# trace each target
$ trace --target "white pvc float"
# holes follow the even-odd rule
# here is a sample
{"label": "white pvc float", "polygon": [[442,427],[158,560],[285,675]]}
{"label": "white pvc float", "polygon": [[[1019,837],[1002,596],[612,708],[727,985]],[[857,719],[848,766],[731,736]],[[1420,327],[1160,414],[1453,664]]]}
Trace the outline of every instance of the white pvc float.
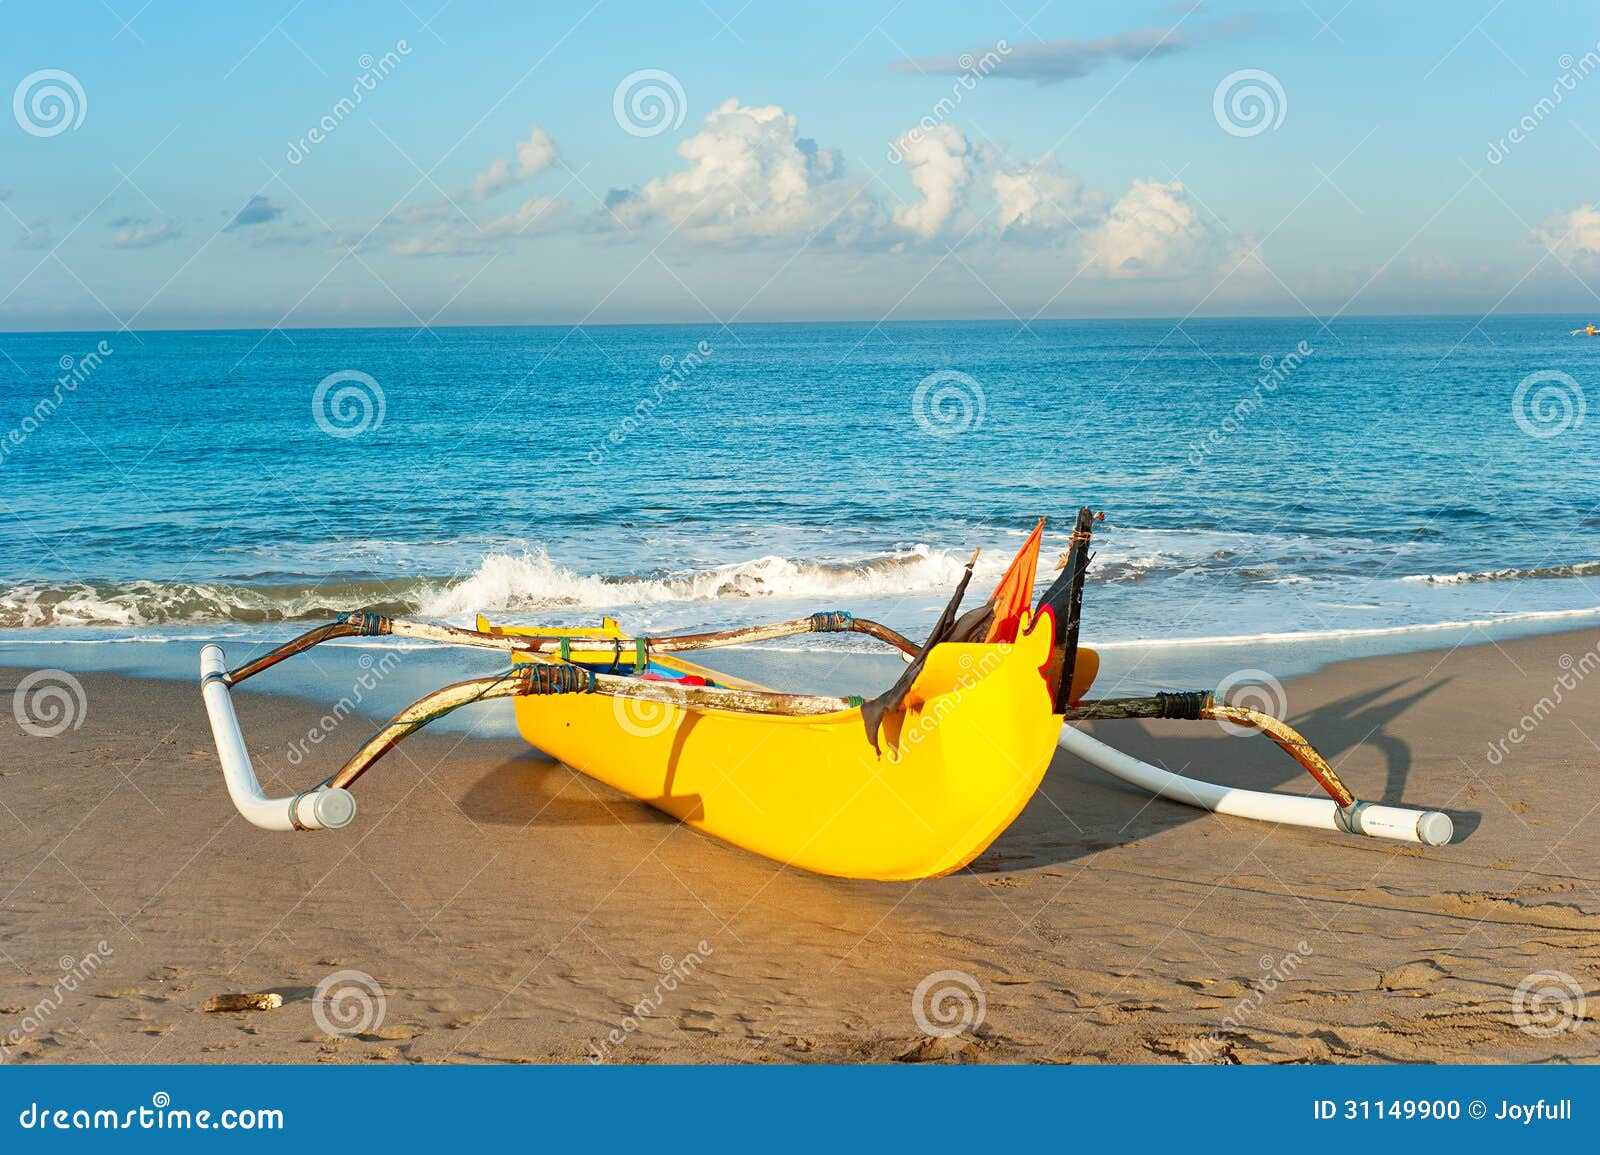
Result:
{"label": "white pvc float", "polygon": [[355,799],[346,789],[318,787],[291,797],[269,798],[263,792],[254,771],[231,701],[224,654],[220,647],[210,643],[202,649],[200,664],[202,693],[230,797],[240,814],[254,825],[267,830],[336,829],[349,825],[355,815]]}
{"label": "white pvc float", "polygon": [[1453,836],[1453,822],[1445,813],[1358,802],[1346,812],[1331,799],[1294,796],[1223,786],[1185,777],[1130,756],[1069,725],[1064,725],[1058,743],[1060,747],[1122,780],[1170,800],[1227,815],[1319,829],[1335,830],[1432,846],[1446,845]]}

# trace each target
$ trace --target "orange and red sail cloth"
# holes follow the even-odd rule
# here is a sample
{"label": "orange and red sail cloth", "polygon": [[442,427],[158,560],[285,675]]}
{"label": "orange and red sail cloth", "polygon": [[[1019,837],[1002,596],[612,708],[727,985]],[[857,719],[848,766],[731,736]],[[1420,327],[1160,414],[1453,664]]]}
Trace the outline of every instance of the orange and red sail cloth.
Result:
{"label": "orange and red sail cloth", "polygon": [[935,645],[945,642],[973,642],[1012,643],[1016,641],[1023,613],[1031,609],[1035,581],[1045,519],[1041,518],[1010,564],[990,597],[983,605],[960,616],[956,616],[970,580],[977,555],[973,555],[951,600],[945,607],[918,656],[889,690],[863,704],[862,711],[869,738],[875,747],[884,714],[900,707],[924,664],[926,656]]}
{"label": "orange and red sail cloth", "polygon": [[1032,598],[1045,519],[1041,518],[1013,560],[987,603],[993,617],[982,640],[987,642],[1015,643],[1023,612],[1032,609]]}

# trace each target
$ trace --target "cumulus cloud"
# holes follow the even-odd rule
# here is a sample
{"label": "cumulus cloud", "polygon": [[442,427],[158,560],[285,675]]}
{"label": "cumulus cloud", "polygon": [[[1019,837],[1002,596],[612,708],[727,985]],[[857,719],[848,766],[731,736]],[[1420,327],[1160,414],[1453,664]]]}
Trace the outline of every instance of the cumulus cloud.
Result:
{"label": "cumulus cloud", "polygon": [[820,241],[847,243],[867,239],[883,214],[875,202],[863,195],[862,184],[846,175],[840,154],[798,134],[796,118],[777,106],[747,107],[730,98],[707,116],[699,131],[679,145],[678,152],[688,167],[634,188],[611,190],[596,224],[605,229],[635,229],[663,224],[701,241],[732,242],[815,238]]}
{"label": "cumulus cloud", "polygon": [[110,242],[112,247],[120,249],[138,249],[152,247],[178,239],[182,236],[181,227],[175,222],[153,223],[140,218],[121,217],[110,221],[110,227],[116,230]]}
{"label": "cumulus cloud", "polygon": [[505,190],[537,177],[553,164],[558,154],[553,139],[539,125],[533,125],[529,138],[515,145],[515,157],[499,157],[486,169],[475,176],[472,183],[473,194],[480,200],[485,200]]}
{"label": "cumulus cloud", "polygon": [[1600,258],[1600,205],[1585,203],[1570,210],[1553,214],[1537,232],[1538,239],[1561,261],[1568,264],[1578,261],[1588,263]]}
{"label": "cumulus cloud", "polygon": [[896,138],[893,147],[920,197],[917,201],[895,206],[893,221],[923,240],[940,234],[961,208],[965,190],[971,178],[972,150],[963,135],[951,124],[939,124],[929,131],[912,130]]}
{"label": "cumulus cloud", "polygon": [[1079,181],[1062,170],[1052,151],[1035,160],[1018,164],[1005,164],[992,174],[991,185],[995,203],[995,223],[1000,234],[1047,236],[1068,231],[1079,232],[1081,222],[1091,220],[1103,210],[1104,198],[1085,191]]}
{"label": "cumulus cloud", "polygon": [[222,231],[233,231],[272,222],[283,215],[285,209],[266,196],[256,195],[251,198]]}
{"label": "cumulus cloud", "polygon": [[1129,190],[1113,204],[1104,218],[1084,232],[1083,252],[1088,270],[1110,277],[1182,276],[1216,264],[1225,256],[1225,245],[1179,181],[1135,180]]}

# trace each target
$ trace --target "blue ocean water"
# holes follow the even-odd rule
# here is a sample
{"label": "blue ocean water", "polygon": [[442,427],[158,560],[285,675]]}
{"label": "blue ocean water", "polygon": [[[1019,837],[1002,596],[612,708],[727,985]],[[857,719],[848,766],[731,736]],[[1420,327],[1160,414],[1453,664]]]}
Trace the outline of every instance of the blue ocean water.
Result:
{"label": "blue ocean water", "polygon": [[1419,645],[1443,622],[1537,629],[1600,609],[1600,439],[1585,413],[1600,343],[1567,334],[1589,318],[1340,319],[1327,325],[1312,319],[641,326],[0,335],[0,647],[84,640],[74,661],[127,664],[98,643],[232,637],[251,647],[343,610],[367,607],[467,623],[477,611],[508,621],[584,622],[609,612],[640,631],[722,626],[844,607],[919,635],[927,630],[972,548],[982,548],[977,595],[1042,515],[1052,558],[1081,503],[1105,511],[1086,604],[1085,636],[1102,645],[1287,635],[1297,642],[1387,637],[1390,649]]}

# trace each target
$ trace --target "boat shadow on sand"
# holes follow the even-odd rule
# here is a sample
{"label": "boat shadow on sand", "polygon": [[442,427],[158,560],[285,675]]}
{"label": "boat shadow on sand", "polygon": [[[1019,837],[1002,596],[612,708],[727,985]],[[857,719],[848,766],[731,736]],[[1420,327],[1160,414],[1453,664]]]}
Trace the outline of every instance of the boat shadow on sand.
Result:
{"label": "boat shadow on sand", "polygon": [[[1099,772],[1066,752],[1058,752],[1036,795],[1013,824],[966,869],[979,873],[1006,872],[1072,861],[1195,821],[1229,821],[1183,805],[1155,798]],[[597,827],[671,825],[678,819],[581,775],[535,749],[499,764],[472,784],[459,805],[472,822],[502,826]],[[1266,738],[1226,733],[1221,726],[1179,722],[1116,722],[1093,725],[1090,732],[1137,757],[1176,772],[1249,789],[1316,794],[1315,785]],[[1401,716],[1446,683],[1446,679],[1405,694],[1402,681],[1351,695],[1290,719],[1338,769],[1343,756],[1362,746],[1379,753],[1385,778],[1380,793],[1358,794],[1363,800],[1403,806],[1413,764],[1412,746],[1392,728]],[[1449,808],[1458,843],[1471,836],[1481,821],[1480,813]],[[1340,835],[1300,831],[1299,837],[1338,840]],[[1372,791],[1371,772],[1363,767],[1357,784]]]}
{"label": "boat shadow on sand", "polygon": [[[459,803],[464,814],[474,822],[487,825],[526,826],[563,826],[672,825],[679,820],[652,805],[626,796],[567,767],[538,750],[531,750],[500,764],[472,784]],[[688,802],[696,814],[700,808],[699,796],[674,797],[675,807]]]}
{"label": "boat shadow on sand", "polygon": [[[1071,861],[1195,821],[1229,821],[1179,803],[1159,799],[1115,780],[1063,751],[1058,752],[1037,794],[1010,828],[967,868],[977,873],[1004,872]],[[1226,733],[1220,725],[1204,726],[1179,722],[1117,722],[1093,724],[1089,732],[1134,756],[1177,773],[1248,789],[1317,795],[1315,784],[1265,738]],[[1362,764],[1353,773],[1352,787],[1362,800],[1404,806],[1413,760],[1412,746],[1393,727],[1398,718],[1450,681],[1444,679],[1404,694],[1405,680],[1359,692],[1289,719],[1338,770],[1345,755],[1359,748],[1375,750],[1384,764],[1382,792],[1374,792],[1370,769]],[[1467,840],[1481,822],[1479,812],[1446,808],[1455,828],[1454,844]],[[1295,831],[1295,836],[1327,840],[1349,837],[1312,831]]]}

